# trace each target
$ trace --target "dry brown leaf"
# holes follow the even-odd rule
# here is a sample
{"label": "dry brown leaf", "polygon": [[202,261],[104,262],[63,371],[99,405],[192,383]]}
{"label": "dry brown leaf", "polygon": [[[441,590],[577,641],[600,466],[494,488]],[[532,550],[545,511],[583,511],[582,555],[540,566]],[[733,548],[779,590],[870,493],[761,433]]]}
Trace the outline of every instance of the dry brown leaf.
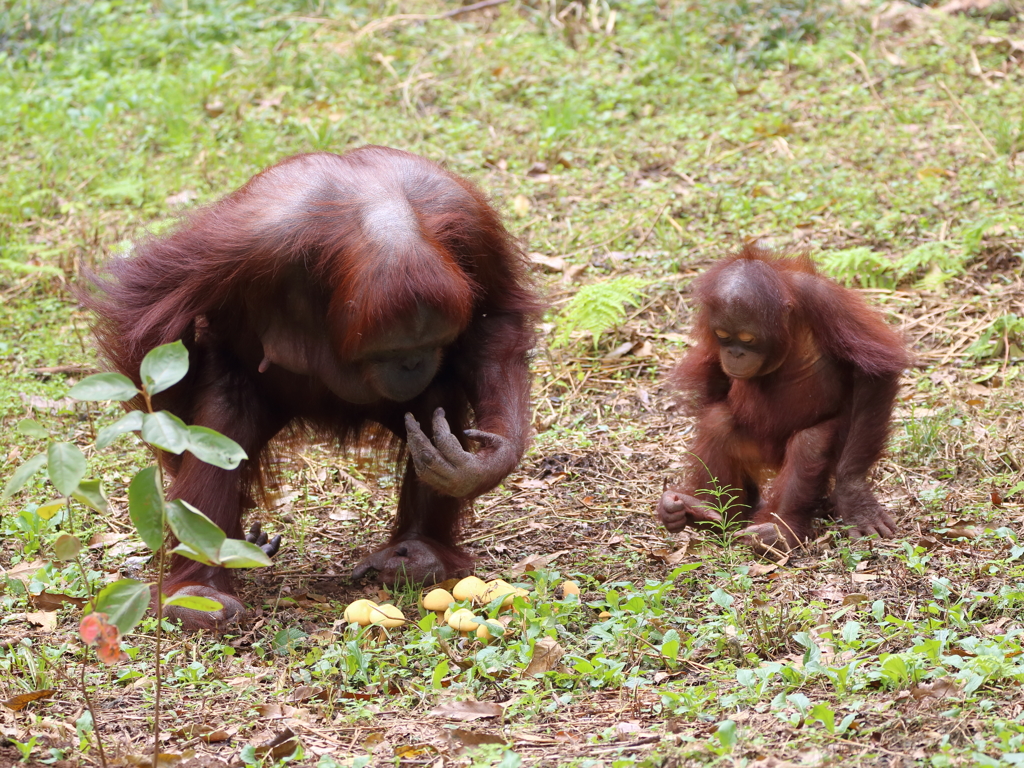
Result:
{"label": "dry brown leaf", "polygon": [[748,575],[753,577],[765,575],[778,569],[779,565],[778,563],[762,563],[758,562],[750,566],[748,571]]}
{"label": "dry brown leaf", "polygon": [[430,744],[421,744],[417,745],[398,745],[394,747],[394,755],[403,762],[410,761],[422,761],[422,758],[436,755],[438,751],[437,748]]}
{"label": "dry brown leaf", "polygon": [[371,731],[361,742],[361,746],[368,751],[372,751],[373,748],[384,742],[384,733],[380,731]]}
{"label": "dry brown leaf", "polygon": [[820,588],[812,591],[811,594],[814,598],[830,602],[840,602],[845,599],[846,593],[838,585],[828,584]]}
{"label": "dry brown leaf", "polygon": [[129,538],[130,534],[124,533],[104,533],[100,534],[95,534],[90,540],[88,544],[88,548],[92,549],[104,547]]}
{"label": "dry brown leaf", "polygon": [[530,555],[518,562],[509,569],[509,574],[515,576],[521,575],[529,571],[542,569],[546,567],[561,555],[566,554],[569,550],[563,550],[547,555],[540,555],[536,554]]}
{"label": "dry brown leaf", "polygon": [[977,38],[975,42],[979,45],[991,45],[997,47],[1008,47],[1010,53],[1024,52],[1024,40],[1014,40],[1009,38],[996,36],[982,35]]}
{"label": "dry brown leaf", "polygon": [[324,698],[324,692],[322,688],[314,688],[310,686],[302,685],[295,689],[286,697],[286,701],[296,703],[300,703],[315,699]]}
{"label": "dry brown leaf", "polygon": [[85,598],[75,597],[60,593],[53,593],[45,591],[37,595],[30,596],[30,601],[34,607],[41,611],[56,611],[66,603],[80,607],[84,605],[89,601]]}
{"label": "dry brown leaf", "polygon": [[17,579],[27,585],[38,570],[47,564],[45,560],[37,559],[30,563],[21,563],[6,570],[0,567],[0,576],[4,576],[8,579]]}
{"label": "dry brown leaf", "polygon": [[[194,200],[198,198],[198,193],[193,190],[187,189],[174,194],[170,195],[165,198],[165,205],[170,208],[186,205]],[[210,116],[216,116],[223,112],[223,102],[211,102],[204,105],[204,108]],[[210,112],[219,106],[219,110],[215,115]]]}
{"label": "dry brown leaf", "polygon": [[57,626],[57,613],[54,611],[37,611],[35,612],[28,612],[23,615],[24,620],[39,627],[44,631],[51,632],[55,630]]}
{"label": "dry brown leaf", "polygon": [[650,556],[671,566],[679,565],[685,558],[687,554],[687,547],[685,547],[672,551],[666,548],[661,548],[649,551]]}
{"label": "dry brown leaf", "polygon": [[849,605],[857,605],[866,602],[870,599],[869,596],[863,593],[852,593],[845,596],[842,602],[844,606]]}
{"label": "dry brown leaf", "polygon": [[1003,634],[1004,628],[1011,620],[1010,617],[1006,617],[1004,616],[991,623],[984,625],[982,628],[985,634],[990,635],[996,635]]}
{"label": "dry brown leaf", "polygon": [[45,689],[19,694],[0,703],[4,706],[14,711],[19,711],[23,709],[30,703],[37,700],[50,698],[56,693],[56,689]]}
{"label": "dry brown leaf", "polygon": [[226,741],[232,738],[237,729],[226,730],[222,728],[214,728],[213,726],[202,724],[191,724],[173,732],[178,738],[187,739],[198,739],[206,743],[218,743]]}
{"label": "dry brown leaf", "polygon": [[864,583],[877,580],[880,578],[877,574],[865,573],[853,573],[850,580],[854,583]]}
{"label": "dry brown leaf", "polygon": [[617,739],[621,740],[625,739],[628,740],[643,732],[643,727],[639,722],[633,721],[619,721],[614,727]]}
{"label": "dry brown leaf", "polygon": [[524,216],[531,210],[531,202],[525,195],[519,194],[512,199],[512,208],[515,213],[520,216]]}
{"label": "dry brown leaf", "polygon": [[608,361],[612,361],[623,357],[631,352],[634,346],[634,342],[629,341],[621,344],[607,354],[602,357],[602,360]]}
{"label": "dry brown leaf", "polygon": [[54,414],[61,410],[73,410],[76,403],[74,399],[65,397],[59,400],[54,400],[32,395],[27,395],[21,392],[20,396],[22,401],[38,411],[43,411],[48,410]]}
{"label": "dry brown leaf", "polygon": [[578,742],[578,738],[564,731],[560,731],[553,734],[539,734],[522,731],[517,731],[512,734],[514,742],[520,742],[521,741],[539,745],[551,745],[563,743]]}
{"label": "dry brown leaf", "polygon": [[476,746],[486,744],[499,744],[503,745],[507,744],[507,740],[500,735],[483,732],[471,731],[467,729],[456,728],[446,732],[449,737],[463,746]]}
{"label": "dry brown leaf", "polygon": [[550,257],[540,253],[534,252],[527,255],[531,263],[544,267],[547,271],[560,273],[565,271],[566,267],[566,263],[564,259],[560,257]]}
{"label": "dry brown leaf", "polygon": [[[179,753],[159,753],[155,762],[155,768],[171,768],[184,760],[187,756]],[[137,768],[150,768],[154,766],[154,762],[152,758],[152,754],[129,754],[123,758],[126,763]]]}
{"label": "dry brown leaf", "polygon": [[636,347],[633,352],[633,356],[639,358],[648,358],[655,357],[655,349],[649,340],[645,340]]}
{"label": "dry brown leaf", "polygon": [[264,719],[283,719],[288,718],[301,719],[307,716],[307,711],[302,709],[282,704],[263,704],[256,707],[259,716]]}
{"label": "dry brown leaf", "polygon": [[564,279],[565,282],[572,282],[576,280],[588,269],[589,265],[587,264],[574,264],[567,267],[565,272]]}
{"label": "dry brown leaf", "polygon": [[769,756],[768,756],[749,762],[749,768],[807,768],[801,765]]}
{"label": "dry brown leaf", "polygon": [[902,0],[897,1],[886,3],[872,19],[872,30],[879,30],[889,29],[899,33],[923,27],[929,22],[928,11],[918,8]]}
{"label": "dry brown leaf", "polygon": [[948,528],[937,531],[938,534],[947,539],[977,539],[980,535],[980,531],[975,526],[960,526],[956,527]]}
{"label": "dry brown leaf", "polygon": [[954,697],[959,694],[959,686],[953,678],[945,677],[937,679],[930,683],[924,683],[913,686],[909,689],[911,696],[915,699],[920,701],[928,698],[939,699]]}
{"label": "dry brown leaf", "polygon": [[501,705],[493,702],[483,702],[472,700],[464,700],[462,701],[450,701],[442,704],[430,711],[429,716],[441,717],[453,720],[469,721],[503,716],[504,709]]}
{"label": "dry brown leaf", "polygon": [[[945,655],[956,656],[962,658],[975,658],[976,654],[970,651],[961,648],[951,647],[944,651]],[[1011,653],[1005,654],[1009,657],[1015,655],[1012,651]]]}
{"label": "dry brown leaf", "polygon": [[549,671],[555,667],[564,654],[564,650],[553,638],[545,637],[536,641],[531,659],[522,676],[527,677]]}
{"label": "dry brown leaf", "polygon": [[292,731],[286,728],[277,734],[271,739],[258,746],[255,746],[255,751],[257,755],[262,757],[268,755],[274,759],[278,760],[291,755],[298,749],[299,744]]}

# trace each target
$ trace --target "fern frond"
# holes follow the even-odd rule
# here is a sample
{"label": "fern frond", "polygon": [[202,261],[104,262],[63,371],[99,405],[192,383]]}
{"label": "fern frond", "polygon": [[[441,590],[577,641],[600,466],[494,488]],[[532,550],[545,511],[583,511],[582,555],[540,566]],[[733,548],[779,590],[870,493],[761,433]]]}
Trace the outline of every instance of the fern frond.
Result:
{"label": "fern frond", "polygon": [[866,288],[894,288],[896,281],[893,272],[894,264],[884,256],[866,247],[857,247],[849,249],[826,252],[818,258],[822,271],[848,286],[859,285]]}
{"label": "fern frond", "polygon": [[557,332],[551,346],[556,347],[566,345],[575,332],[582,331],[590,334],[595,349],[602,334],[622,323],[626,316],[626,306],[638,306],[649,281],[635,276],[626,276],[583,286],[564,308],[557,320]]}

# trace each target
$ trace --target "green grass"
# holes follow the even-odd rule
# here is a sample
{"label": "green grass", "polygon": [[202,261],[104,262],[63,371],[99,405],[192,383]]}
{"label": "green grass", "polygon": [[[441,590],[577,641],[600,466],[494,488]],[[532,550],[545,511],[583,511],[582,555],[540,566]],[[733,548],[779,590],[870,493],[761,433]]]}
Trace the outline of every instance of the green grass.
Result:
{"label": "green grass", "polygon": [[[125,252],[132,238],[167,226],[185,206],[211,202],[288,153],[382,143],[422,153],[481,184],[529,251],[566,260],[566,273],[536,273],[554,304],[536,358],[537,436],[520,472],[481,502],[466,535],[482,570],[533,590],[508,640],[483,648],[434,625],[410,592],[392,596],[415,624],[389,635],[344,627],[342,609],[362,592],[344,579],[354,563],[387,535],[395,476],[357,454],[339,458],[328,446],[282,447],[282,497],[260,519],[289,537],[274,570],[249,574],[242,592],[261,616],[251,630],[222,638],[172,634],[164,693],[166,750],[272,765],[252,751],[289,726],[300,741],[299,765],[419,764],[604,766],[752,765],[765,756],[813,764],[1019,765],[1024,749],[1019,700],[1024,576],[1021,518],[1021,209],[1024,89],[1006,41],[1022,37],[1018,18],[931,15],[909,32],[871,26],[878,9],[809,2],[510,2],[482,13],[428,21],[387,17],[445,12],[441,2],[38,2],[0,4],[0,480],[43,445],[15,429],[25,416],[83,448],[116,509],[106,520],[79,510],[74,522],[80,535],[126,533],[125,484],[150,458],[133,437],[102,453],[91,450],[95,426],[110,422],[117,410],[63,401],[71,382],[97,364],[84,314],[67,288],[85,270]],[[653,520],[653,504],[690,440],[689,422],[673,413],[663,375],[685,347],[692,275],[748,238],[761,236],[811,249],[827,272],[867,293],[905,331],[917,357],[897,409],[890,452],[874,477],[901,528],[893,542],[853,543],[835,532],[775,570],[738,548],[667,535]],[[84,595],[80,572],[51,562],[26,585],[0,577],[0,700],[52,687],[54,696],[0,716],[0,759],[98,761],[78,681],[84,671],[109,753],[141,754],[153,709],[152,619],[126,640],[130,660],[104,670],[76,639],[79,608],[64,604],[55,627],[38,625],[39,594]],[[69,521],[35,514],[56,492],[40,481],[0,507],[0,567],[47,559]],[[552,352],[559,314],[581,287],[622,279],[644,287],[637,307],[607,314],[609,327]],[[132,536],[87,550],[89,580],[131,573],[143,548]],[[429,712],[467,697],[504,705],[504,718],[461,723]],[[542,637],[565,650],[560,664],[538,676],[523,674]],[[203,744],[187,729],[204,724],[227,729],[233,740]],[[566,576],[582,583],[582,600],[556,597]],[[528,555],[559,556],[533,572],[514,569]],[[290,719],[271,719],[263,706],[297,706]],[[630,341],[634,351],[614,360],[600,357]]]}

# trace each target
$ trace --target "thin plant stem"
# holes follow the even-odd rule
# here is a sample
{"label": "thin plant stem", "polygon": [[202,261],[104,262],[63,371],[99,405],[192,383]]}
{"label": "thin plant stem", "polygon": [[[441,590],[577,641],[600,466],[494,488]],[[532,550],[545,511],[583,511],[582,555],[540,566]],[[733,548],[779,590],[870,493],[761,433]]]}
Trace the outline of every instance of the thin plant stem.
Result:
{"label": "thin plant stem", "polygon": [[100,734],[99,725],[92,701],[87,689],[85,679],[86,665],[84,657],[81,666],[81,675],[80,684],[88,711],[89,711],[93,726],[93,733],[95,737],[100,761],[102,768],[106,768],[107,764],[101,735]]}
{"label": "thin plant stem", "polygon": [[[155,615],[156,613],[155,648],[155,662],[154,667],[155,681],[152,767],[156,768],[159,762],[160,748],[160,725],[162,682],[161,653],[163,609],[163,593],[162,589],[165,567],[165,560],[166,546],[161,546],[157,552],[156,597]],[[164,478],[163,465],[158,454],[157,458],[158,486],[160,493],[160,506],[163,525],[166,528],[165,500],[163,491],[164,487]],[[143,387],[143,394],[148,414],[153,412],[152,403],[149,393]]]}

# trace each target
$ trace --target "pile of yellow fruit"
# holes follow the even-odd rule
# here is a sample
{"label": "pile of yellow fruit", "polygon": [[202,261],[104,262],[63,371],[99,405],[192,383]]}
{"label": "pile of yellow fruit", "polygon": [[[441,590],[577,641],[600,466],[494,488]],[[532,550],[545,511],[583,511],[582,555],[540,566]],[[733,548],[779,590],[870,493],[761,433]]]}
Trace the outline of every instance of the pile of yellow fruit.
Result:
{"label": "pile of yellow fruit", "polygon": [[[481,619],[469,608],[452,609],[455,602],[468,602],[475,606],[485,606],[500,598],[502,610],[511,607],[516,596],[520,596],[528,600],[528,590],[514,586],[500,579],[486,582],[475,576],[469,576],[459,581],[450,592],[442,588],[434,588],[422,598],[421,605],[426,610],[438,613],[451,628],[463,634],[474,632],[480,640],[488,641],[494,638],[493,630],[499,625],[504,628],[504,634],[508,635],[509,616],[502,616],[495,619]],[[406,621],[400,609],[389,603],[379,605],[368,599],[359,599],[349,605],[344,612],[345,621],[363,626],[376,625],[390,628],[402,626]],[[566,581],[559,587],[563,595],[580,595],[580,587],[574,581]]]}

